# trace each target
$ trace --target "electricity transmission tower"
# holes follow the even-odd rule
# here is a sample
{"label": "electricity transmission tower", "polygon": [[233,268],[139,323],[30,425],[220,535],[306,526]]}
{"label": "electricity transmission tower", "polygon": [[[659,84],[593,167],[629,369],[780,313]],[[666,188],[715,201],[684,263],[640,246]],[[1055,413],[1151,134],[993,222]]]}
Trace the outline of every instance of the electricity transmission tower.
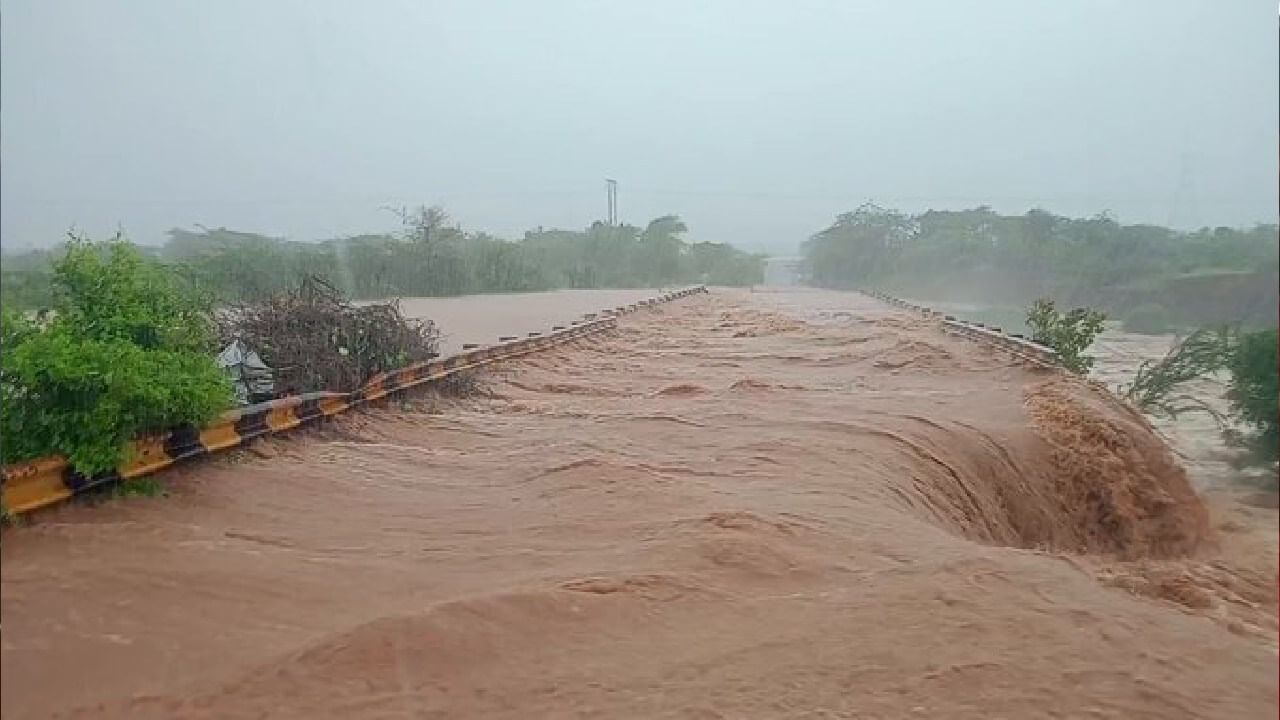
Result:
{"label": "electricity transmission tower", "polygon": [[606,179],[607,201],[608,206],[607,223],[611,226],[616,226],[618,222],[617,187],[617,181],[612,179]]}

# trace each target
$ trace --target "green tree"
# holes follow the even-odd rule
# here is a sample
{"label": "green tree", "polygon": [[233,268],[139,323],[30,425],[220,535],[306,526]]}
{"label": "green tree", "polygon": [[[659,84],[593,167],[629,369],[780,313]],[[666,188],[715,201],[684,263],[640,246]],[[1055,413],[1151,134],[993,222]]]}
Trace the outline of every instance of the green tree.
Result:
{"label": "green tree", "polygon": [[414,210],[394,210],[403,227],[397,234],[368,234],[314,243],[298,242],[224,229],[171,230],[161,254],[166,262],[184,267],[183,273],[227,302],[251,301],[282,292],[303,277],[320,277],[352,297],[367,299],[401,296],[443,296],[467,293],[525,291],[564,287],[582,288],[651,286],[700,281],[738,285],[758,282],[764,272],[760,259],[726,245],[692,250],[698,243],[686,243],[687,225],[676,215],[655,218],[643,229],[628,225],[611,226],[598,222],[583,230],[535,229],[514,243],[485,233],[465,231],[439,207],[420,207]]}
{"label": "green tree", "polygon": [[652,219],[640,236],[642,267],[638,269],[642,276],[646,278],[650,284],[655,286],[675,281],[678,276],[684,244],[680,236],[687,232],[688,228],[678,216],[668,215]]}
{"label": "green tree", "polygon": [[65,253],[54,265],[55,303],[58,318],[86,339],[104,341],[123,340],[147,350],[158,349],[207,353],[214,350],[215,331],[211,314],[211,298],[195,288],[189,287],[169,268],[143,257],[133,245],[119,237],[102,244],[76,237],[68,244]]}
{"label": "green tree", "polygon": [[841,216],[802,245],[808,272],[815,285],[834,288],[874,287],[924,299],[1003,304],[1022,306],[1044,296],[1099,308],[1120,318],[1143,303],[1162,303],[1171,311],[1168,320],[1173,326],[1200,326],[1239,322],[1252,327],[1271,327],[1277,319],[1276,267],[1280,262],[1280,228],[1271,223],[1247,228],[1204,228],[1190,233],[1148,224],[1124,224],[1108,213],[1073,219],[1036,208],[1020,216],[1002,216],[986,206],[962,210],[932,210],[912,215],[866,204]]}
{"label": "green tree", "polygon": [[815,234],[802,245],[809,276],[815,284],[826,287],[849,288],[863,285],[893,268],[898,257],[919,232],[919,219],[868,202],[851,212],[838,215],[833,225]]}
{"label": "green tree", "polygon": [[1027,313],[1026,324],[1032,332],[1032,339],[1055,350],[1063,367],[1077,374],[1087,374],[1092,367],[1095,358],[1083,354],[1102,331],[1106,315],[1090,308],[1075,308],[1064,314],[1058,311],[1053,300],[1043,298],[1036,301]]}
{"label": "green tree", "polygon": [[134,246],[118,238],[100,245],[75,237],[52,269],[55,294],[54,317],[44,325],[35,325],[6,312],[4,320],[4,348],[0,355],[0,389],[5,411],[0,419],[0,450],[6,463],[52,454],[64,454],[76,469],[88,473],[103,472],[126,461],[127,443],[132,437],[186,423],[203,424],[231,404],[230,385],[212,358],[213,328],[209,298],[186,286],[177,274],[142,256]]}
{"label": "green tree", "polygon": [[1278,382],[1277,329],[1242,334],[1229,363],[1231,378],[1227,395],[1234,414],[1254,429],[1253,444],[1263,458],[1275,461],[1280,444],[1280,386]]}

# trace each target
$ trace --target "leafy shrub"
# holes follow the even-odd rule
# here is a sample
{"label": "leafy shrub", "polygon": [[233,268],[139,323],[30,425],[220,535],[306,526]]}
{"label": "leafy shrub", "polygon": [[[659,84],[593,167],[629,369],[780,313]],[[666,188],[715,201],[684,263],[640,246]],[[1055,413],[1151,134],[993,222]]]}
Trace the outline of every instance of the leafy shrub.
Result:
{"label": "leafy shrub", "polygon": [[211,304],[164,268],[146,259],[130,244],[120,239],[98,244],[74,237],[54,267],[54,317],[40,326],[12,313],[4,313],[0,357],[0,388],[4,411],[0,416],[0,453],[5,464],[50,454],[62,454],[82,473],[106,471],[124,462],[128,441],[137,435],[182,424],[207,422],[231,404],[230,384],[213,359]]}
{"label": "leafy shrub", "polygon": [[1129,310],[1123,321],[1124,331],[1142,334],[1161,334],[1171,330],[1170,314],[1166,308],[1158,303],[1143,303]]}
{"label": "leafy shrub", "polygon": [[1242,334],[1229,363],[1231,378],[1227,394],[1233,413],[1255,429],[1254,445],[1264,459],[1276,460],[1280,435],[1280,390],[1277,379],[1277,329],[1268,330]]}
{"label": "leafy shrub", "polygon": [[1035,302],[1027,314],[1027,325],[1035,342],[1048,346],[1055,350],[1063,366],[1074,373],[1085,374],[1091,369],[1094,359],[1083,354],[1103,329],[1104,313],[1088,308],[1074,308],[1064,315],[1057,310],[1053,299],[1041,298]]}
{"label": "leafy shrub", "polygon": [[216,350],[216,330],[212,314],[212,299],[184,281],[174,270],[142,256],[133,245],[118,237],[105,243],[93,243],[81,238],[72,238],[63,256],[54,263],[55,307],[57,315],[84,337],[96,340],[122,340],[143,348],[208,353]]}

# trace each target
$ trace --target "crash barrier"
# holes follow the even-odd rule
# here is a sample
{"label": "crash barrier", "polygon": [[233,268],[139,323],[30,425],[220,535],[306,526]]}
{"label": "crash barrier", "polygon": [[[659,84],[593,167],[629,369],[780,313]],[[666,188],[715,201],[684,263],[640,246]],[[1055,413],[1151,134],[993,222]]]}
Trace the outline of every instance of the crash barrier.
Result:
{"label": "crash barrier", "polygon": [[937,311],[925,306],[915,304],[878,291],[860,291],[865,295],[875,298],[890,305],[918,314],[923,317],[937,319],[941,321],[944,332],[986,344],[1001,350],[1019,359],[1044,367],[1061,367],[1055,350],[1035,342],[1017,333],[1005,333],[998,327],[988,326],[983,323],[966,321]]}
{"label": "crash barrier", "polygon": [[128,462],[118,469],[90,476],[77,472],[63,457],[47,457],[5,467],[0,475],[5,506],[11,513],[20,514],[57,503],[90,489],[153,473],[183,460],[237,447],[261,436],[284,432],[410,388],[449,377],[462,371],[504,361],[602,333],[616,327],[617,317],[698,293],[707,293],[705,286],[697,286],[596,313],[589,313],[567,325],[557,325],[548,333],[533,332],[522,338],[503,336],[495,346],[464,346],[464,351],[445,358],[418,363],[373,377],[354,392],[313,392],[278,399],[230,410],[208,427],[182,426],[161,434],[140,438],[131,443]]}

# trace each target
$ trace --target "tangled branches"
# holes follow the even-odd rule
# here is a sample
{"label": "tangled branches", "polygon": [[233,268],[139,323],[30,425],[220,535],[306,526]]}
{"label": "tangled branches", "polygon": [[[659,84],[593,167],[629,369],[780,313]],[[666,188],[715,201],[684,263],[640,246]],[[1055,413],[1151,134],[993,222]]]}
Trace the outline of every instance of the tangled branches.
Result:
{"label": "tangled branches", "polygon": [[238,338],[259,354],[275,371],[276,389],[283,394],[320,390],[349,391],[357,388],[374,375],[433,357],[437,350],[438,332],[432,321],[405,318],[396,301],[358,306],[344,299],[338,291],[319,277],[307,276],[293,289],[232,308],[221,317],[219,324],[220,334],[224,344]]}
{"label": "tangled branches", "polygon": [[1207,412],[1223,425],[1224,419],[1220,413],[1203,401],[1185,393],[1176,392],[1183,383],[1215,373],[1230,361],[1235,343],[1233,334],[1229,328],[1215,329],[1199,329],[1174,344],[1164,357],[1158,361],[1146,360],[1139,365],[1133,380],[1124,390],[1124,396],[1144,411],[1175,418],[1181,413],[1192,411]]}

